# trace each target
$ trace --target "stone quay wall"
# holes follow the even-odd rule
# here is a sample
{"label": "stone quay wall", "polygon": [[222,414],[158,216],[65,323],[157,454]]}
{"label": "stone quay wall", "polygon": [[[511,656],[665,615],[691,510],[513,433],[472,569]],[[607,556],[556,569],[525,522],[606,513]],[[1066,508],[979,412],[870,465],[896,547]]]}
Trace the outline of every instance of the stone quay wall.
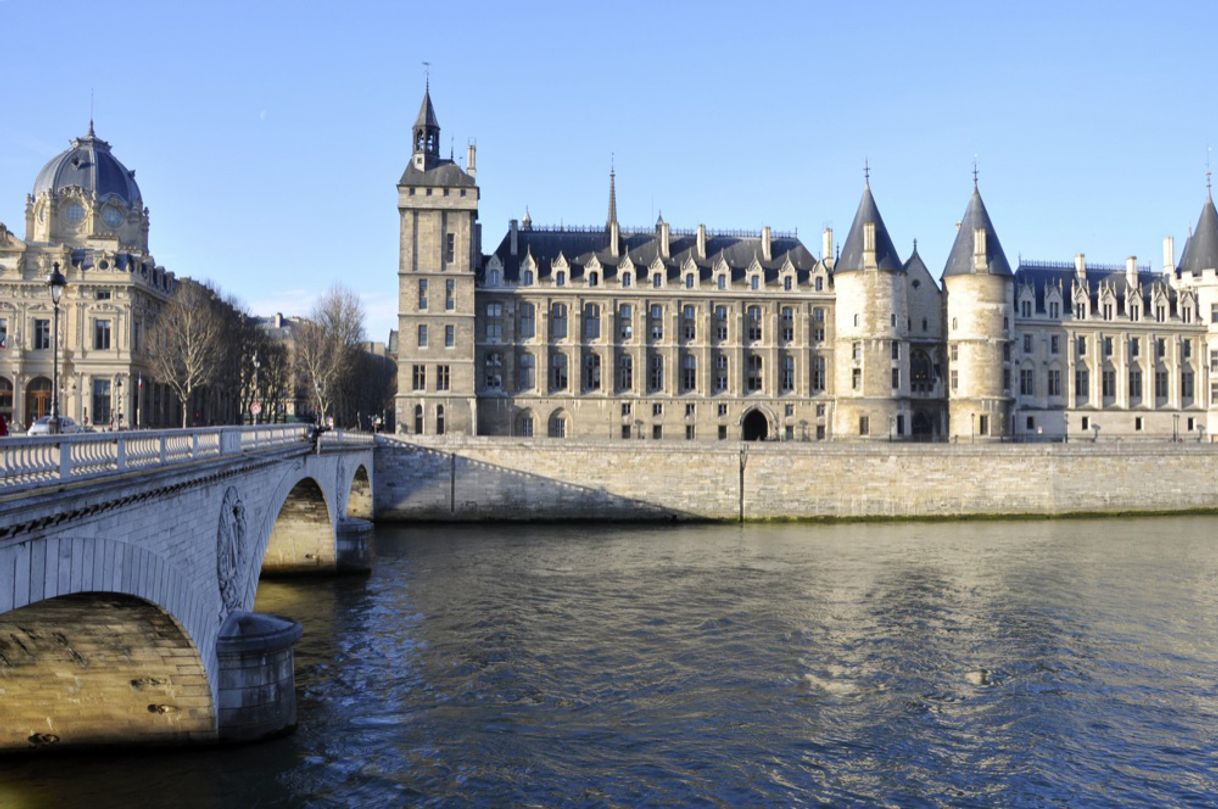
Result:
{"label": "stone quay wall", "polygon": [[380,439],[375,453],[375,513],[378,520],[492,521],[551,520],[709,520],[859,519],[1171,512],[1218,509],[1218,445],[1173,442],[1034,444],[823,444],[779,443],[577,442],[564,440],[442,436]]}

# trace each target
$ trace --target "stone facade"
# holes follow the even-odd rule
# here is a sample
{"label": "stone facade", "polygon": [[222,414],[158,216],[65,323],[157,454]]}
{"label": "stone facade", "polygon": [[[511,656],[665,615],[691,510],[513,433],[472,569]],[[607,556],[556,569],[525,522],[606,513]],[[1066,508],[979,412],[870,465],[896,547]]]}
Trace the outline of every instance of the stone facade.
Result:
{"label": "stone facade", "polygon": [[1096,430],[1132,439],[1203,434],[1218,397],[1218,339],[1218,253],[1218,214],[1209,200],[1177,268],[1168,239],[1161,273],[1130,260],[1126,266],[1024,262],[1012,271],[975,183],[939,284],[915,248],[907,260],[899,258],[867,183],[841,254],[835,257],[832,231],[825,230],[818,258],[794,234],[673,228],[661,215],[654,228],[623,228],[616,216],[616,178],[611,171],[609,213],[604,227],[542,227],[514,220],[494,251],[481,253],[473,148],[464,169],[438,155],[439,126],[428,93],[415,126],[414,155],[399,184],[400,235],[397,430],[402,433],[635,440],[1055,440]]}
{"label": "stone facade", "polygon": [[89,131],[48,163],[38,175],[33,192],[27,197],[24,241],[0,224],[0,414],[18,430],[50,412],[52,393],[53,308],[46,280],[56,265],[67,279],[59,314],[59,345],[60,414],[83,424],[125,426],[172,426],[181,422],[177,400],[166,386],[154,382],[140,342],[173,289],[176,280],[148,252],[149,215],[133,176],[111,153],[109,144],[96,137],[91,123]]}

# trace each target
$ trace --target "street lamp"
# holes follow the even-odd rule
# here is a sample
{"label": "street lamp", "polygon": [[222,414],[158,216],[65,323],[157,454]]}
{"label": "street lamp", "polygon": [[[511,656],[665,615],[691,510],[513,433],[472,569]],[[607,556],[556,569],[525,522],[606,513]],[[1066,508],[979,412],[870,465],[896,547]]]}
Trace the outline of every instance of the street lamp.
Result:
{"label": "street lamp", "polygon": [[46,280],[53,304],[53,367],[51,416],[48,427],[50,433],[57,435],[60,431],[59,404],[58,353],[58,330],[59,308],[64,288],[67,282],[65,277],[60,271],[57,261]]}
{"label": "street lamp", "polygon": [[252,366],[253,364],[253,391],[254,403],[258,407],[251,407],[254,425],[259,425],[259,417],[261,410],[261,406],[258,400],[258,375],[260,364],[256,350],[253,352]]}
{"label": "street lamp", "polygon": [[116,418],[117,429],[122,429],[123,415],[123,396],[122,392],[123,386],[122,374],[116,376],[115,388],[116,386],[116,404],[117,402],[116,412],[117,420]]}

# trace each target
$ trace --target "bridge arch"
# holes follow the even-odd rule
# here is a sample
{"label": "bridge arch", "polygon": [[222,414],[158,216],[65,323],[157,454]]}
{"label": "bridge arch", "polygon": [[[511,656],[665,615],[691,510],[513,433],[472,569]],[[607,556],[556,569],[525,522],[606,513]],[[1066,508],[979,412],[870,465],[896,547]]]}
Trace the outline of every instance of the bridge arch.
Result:
{"label": "bridge arch", "polygon": [[[337,559],[334,515],[323,487],[320,482],[309,474],[298,477],[290,476],[281,487],[281,492],[271,501],[272,506],[268,513],[269,528],[264,531],[260,564],[263,573],[300,573],[330,571],[335,568]],[[257,582],[253,576],[245,603],[252,604]]]}
{"label": "bridge arch", "polygon": [[346,503],[346,517],[373,520],[373,494],[371,480],[366,465],[361,463],[357,467],[350,483]]}
{"label": "bridge arch", "polygon": [[45,598],[0,615],[0,688],[4,693],[4,722],[0,724],[0,748],[38,747],[116,743],[157,744],[215,740],[216,726],[213,695],[202,656],[184,627],[164,608],[143,598],[119,592],[86,591]]}

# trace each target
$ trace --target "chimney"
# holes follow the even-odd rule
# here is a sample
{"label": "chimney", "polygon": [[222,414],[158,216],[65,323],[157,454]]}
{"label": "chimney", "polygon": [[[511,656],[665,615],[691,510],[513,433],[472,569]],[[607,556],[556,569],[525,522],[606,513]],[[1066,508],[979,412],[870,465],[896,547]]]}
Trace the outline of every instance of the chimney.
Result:
{"label": "chimney", "polygon": [[978,227],[974,229],[974,269],[978,271],[985,271],[987,268],[987,235],[985,227]]}
{"label": "chimney", "polygon": [[827,227],[823,229],[822,238],[822,262],[829,262],[833,257],[833,232],[832,228]]}
{"label": "chimney", "polygon": [[616,258],[620,255],[620,230],[618,221],[614,220],[609,223],[609,250],[612,256]]}
{"label": "chimney", "polygon": [[1082,252],[1075,255],[1075,268],[1076,278],[1081,282],[1085,283],[1086,277],[1085,255]]}
{"label": "chimney", "polygon": [[1169,235],[1164,237],[1163,242],[1163,270],[1164,274],[1173,275],[1175,271],[1174,256],[1174,237]]}
{"label": "chimney", "polygon": [[274,320],[274,324],[276,329],[282,329],[284,325],[284,318],[282,313],[276,312]]}
{"label": "chimney", "polygon": [[705,260],[707,257],[706,245],[707,239],[707,233],[705,224],[699,224],[697,230],[697,255],[700,260]]}
{"label": "chimney", "polygon": [[664,259],[670,258],[670,227],[668,223],[664,221],[661,213],[657,226],[657,231],[660,256]]}
{"label": "chimney", "polygon": [[510,219],[510,255],[515,257],[518,253],[518,220],[514,219]]}
{"label": "chimney", "polygon": [[767,225],[762,228],[761,235],[761,239],[762,259],[768,262],[772,260],[772,228]]}
{"label": "chimney", "polygon": [[467,154],[466,173],[472,178],[476,178],[476,145],[471,142],[468,146]]}
{"label": "chimney", "polygon": [[1138,283],[1138,273],[1136,256],[1131,256],[1126,259],[1126,281],[1127,287],[1131,290],[1137,289]]}

